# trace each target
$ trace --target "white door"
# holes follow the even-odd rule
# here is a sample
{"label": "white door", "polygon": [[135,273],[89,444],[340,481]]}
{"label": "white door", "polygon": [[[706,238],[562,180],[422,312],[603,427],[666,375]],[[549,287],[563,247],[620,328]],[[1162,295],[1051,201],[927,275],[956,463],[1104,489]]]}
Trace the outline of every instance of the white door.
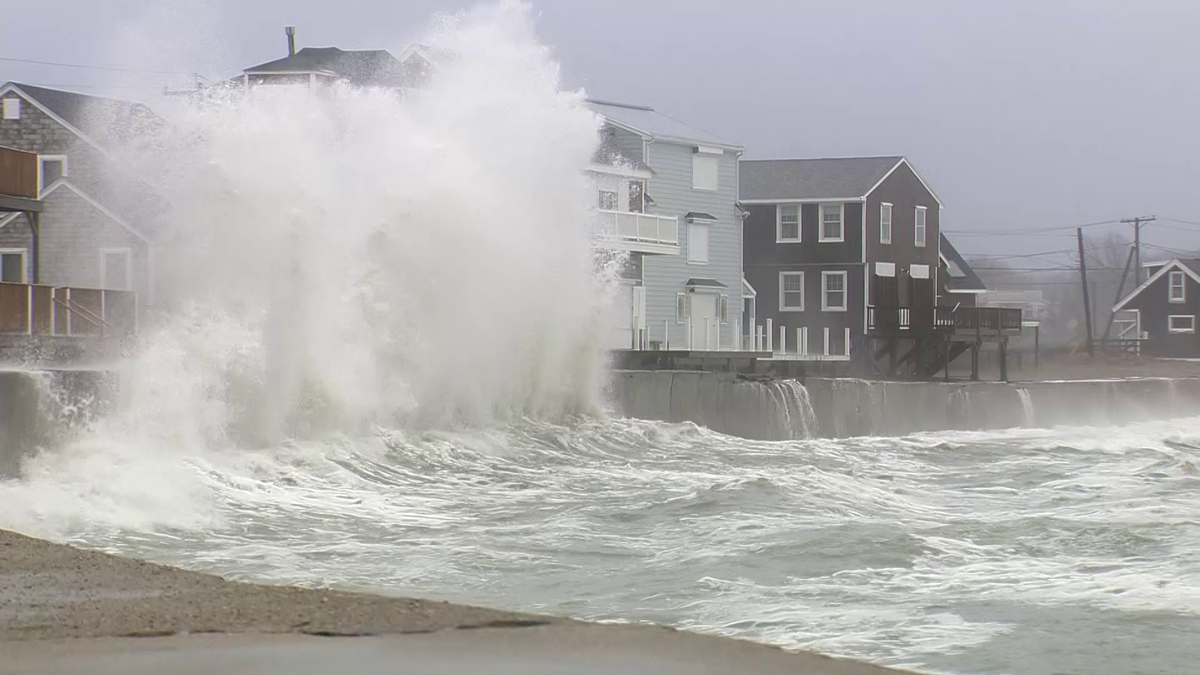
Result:
{"label": "white door", "polygon": [[610,308],[609,326],[605,346],[610,349],[631,349],[633,345],[635,321],[635,295],[634,286],[630,284],[621,284],[616,290]]}
{"label": "white door", "polygon": [[691,312],[693,331],[692,349],[701,350],[717,350],[719,333],[718,312],[718,295],[706,293],[692,293],[691,298]]}

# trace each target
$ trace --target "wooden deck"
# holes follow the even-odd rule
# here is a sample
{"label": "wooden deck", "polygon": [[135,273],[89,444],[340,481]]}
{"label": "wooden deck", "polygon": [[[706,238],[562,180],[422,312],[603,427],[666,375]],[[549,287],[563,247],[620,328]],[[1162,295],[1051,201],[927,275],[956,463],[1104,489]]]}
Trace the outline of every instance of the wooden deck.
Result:
{"label": "wooden deck", "polygon": [[954,342],[975,342],[994,341],[1019,335],[1022,327],[1021,309],[989,307],[941,306],[930,308],[890,307],[869,305],[867,333],[879,337],[913,337],[934,334],[949,335]]}
{"label": "wooden deck", "polygon": [[137,332],[137,300],[135,292],[11,283],[0,283],[0,335],[37,337],[88,338],[113,338],[122,339],[135,336]]}

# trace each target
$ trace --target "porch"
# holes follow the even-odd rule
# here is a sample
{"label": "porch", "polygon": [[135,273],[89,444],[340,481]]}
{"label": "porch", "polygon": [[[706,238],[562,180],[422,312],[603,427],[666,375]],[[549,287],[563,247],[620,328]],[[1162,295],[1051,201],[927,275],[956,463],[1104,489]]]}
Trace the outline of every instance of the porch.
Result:
{"label": "porch", "polygon": [[996,343],[999,348],[999,380],[1008,381],[1007,340],[1020,336],[1022,328],[1022,313],[1019,308],[972,306],[907,307],[870,305],[867,309],[867,331],[872,353],[872,365],[888,377],[910,377],[916,379],[932,379],[940,372],[949,381],[949,364],[966,352],[971,351],[971,380],[980,380],[980,349],[986,343]]}

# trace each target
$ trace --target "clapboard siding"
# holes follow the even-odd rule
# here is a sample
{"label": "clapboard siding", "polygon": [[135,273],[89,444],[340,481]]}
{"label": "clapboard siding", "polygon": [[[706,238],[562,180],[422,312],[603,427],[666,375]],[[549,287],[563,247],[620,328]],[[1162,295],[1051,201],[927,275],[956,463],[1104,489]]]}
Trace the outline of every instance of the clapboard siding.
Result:
{"label": "clapboard siding", "polygon": [[[647,289],[647,315],[650,340],[662,340],[666,323],[672,347],[686,343],[686,327],[676,322],[676,295],[686,291],[685,284],[689,278],[714,279],[727,286],[719,292],[729,297],[730,321],[721,327],[721,341],[723,345],[733,344],[734,322],[741,314],[742,244],[741,219],[736,206],[738,157],[736,152],[727,150],[720,158],[717,191],[705,191],[692,189],[692,166],[693,146],[657,141],[649,144],[647,163],[655,171],[647,190],[655,202],[650,212],[679,218],[681,253],[677,256],[646,256],[644,260],[644,278]],[[707,212],[718,219],[709,226],[709,262],[705,264],[688,264],[688,225],[684,215],[689,212]]]}

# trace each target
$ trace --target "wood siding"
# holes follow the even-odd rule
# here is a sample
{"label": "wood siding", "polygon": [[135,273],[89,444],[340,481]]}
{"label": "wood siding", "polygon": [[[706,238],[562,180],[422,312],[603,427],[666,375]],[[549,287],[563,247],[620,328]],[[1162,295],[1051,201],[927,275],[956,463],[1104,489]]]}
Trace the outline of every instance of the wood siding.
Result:
{"label": "wood siding", "polygon": [[1148,340],[1143,346],[1143,351],[1151,356],[1164,357],[1182,357],[1191,358],[1200,357],[1200,331],[1189,334],[1170,333],[1168,329],[1168,317],[1172,315],[1191,315],[1200,323],[1200,286],[1190,276],[1185,274],[1185,301],[1181,303],[1169,302],[1169,289],[1170,271],[1141,292],[1126,308],[1139,310],[1142,331],[1148,333]]}
{"label": "wood siding", "polygon": [[[901,289],[908,288],[909,270],[913,264],[929,265],[931,279],[939,272],[940,262],[939,258],[940,210],[936,198],[922,183],[906,162],[897,167],[866,199],[867,258],[873,272],[875,262],[895,263],[898,284]],[[884,202],[892,204],[892,244],[880,244],[880,228],[881,206]],[[926,207],[926,246],[920,247],[915,246],[916,209],[919,205]],[[938,288],[938,280],[934,279],[933,287]]]}

